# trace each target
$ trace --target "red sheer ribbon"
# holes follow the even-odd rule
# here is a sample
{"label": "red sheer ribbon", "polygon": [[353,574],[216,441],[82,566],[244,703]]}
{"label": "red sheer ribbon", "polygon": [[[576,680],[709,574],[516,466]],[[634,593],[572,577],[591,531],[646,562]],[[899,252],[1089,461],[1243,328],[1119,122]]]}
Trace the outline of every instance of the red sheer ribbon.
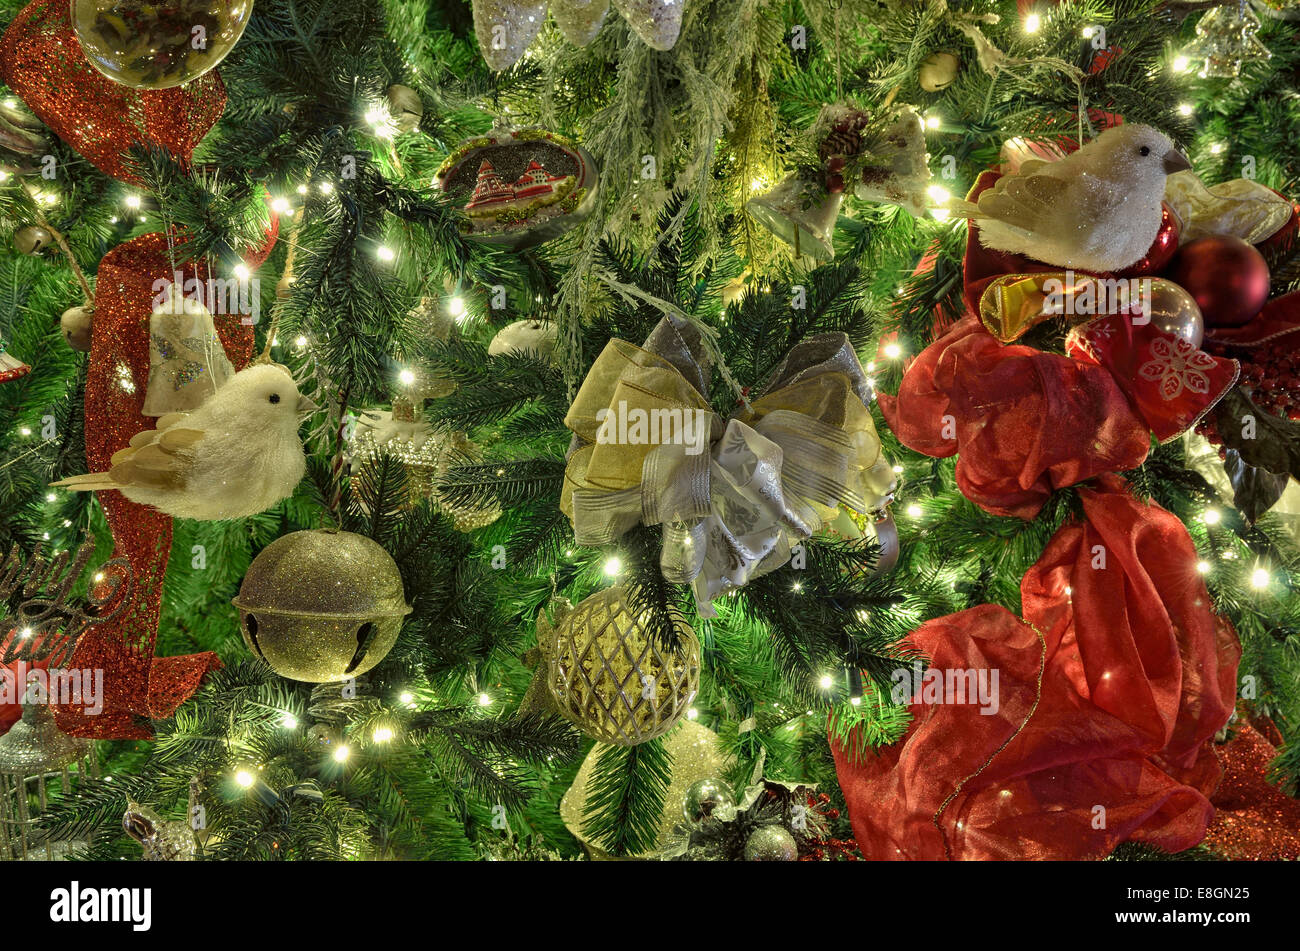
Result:
{"label": "red sheer ribbon", "polygon": [[994,514],[1033,518],[1053,490],[1108,472],[1130,468],[1144,460],[1150,444],[1147,425],[1132,409],[1122,389],[1107,369],[1026,346],[1001,344],[973,317],[967,317],[917,357],[905,374],[897,397],[878,393],[878,401],[890,427],[904,445],[930,456],[947,457],[959,452],[956,470],[958,488],[972,501]]}
{"label": "red sheer ribbon", "polygon": [[1231,712],[1239,647],[1229,623],[1216,615],[1196,566],[1197,554],[1181,521],[1157,506],[1136,501],[1115,476],[1102,476],[1098,488],[1081,488],[1085,518],[1063,526],[1022,581],[1023,622],[1001,607],[986,605],[926,623],[909,638],[937,670],[998,671],[997,712],[969,703],[912,703],[913,722],[903,740],[855,761],[833,741],[834,754],[858,843],[868,859],[1069,859],[1102,857],[1126,839],[1145,842],[1173,852],[1199,843],[1213,812],[1207,797],[1220,776],[1211,741]]}

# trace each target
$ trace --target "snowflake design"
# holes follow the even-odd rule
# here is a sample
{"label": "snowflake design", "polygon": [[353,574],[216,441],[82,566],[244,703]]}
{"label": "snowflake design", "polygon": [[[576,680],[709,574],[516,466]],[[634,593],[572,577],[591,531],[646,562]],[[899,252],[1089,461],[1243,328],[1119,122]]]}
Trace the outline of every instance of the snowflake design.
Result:
{"label": "snowflake design", "polygon": [[1086,336],[1091,340],[1099,341],[1108,340],[1113,336],[1115,329],[1113,322],[1103,319],[1101,320],[1096,320],[1086,326],[1085,331]]}
{"label": "snowflake design", "polygon": [[1210,379],[1206,371],[1213,369],[1215,365],[1214,359],[1182,338],[1159,336],[1151,341],[1148,352],[1152,358],[1138,369],[1138,374],[1142,379],[1157,382],[1161,395],[1166,401],[1175,399],[1186,390],[1192,393],[1207,394],[1210,388]]}

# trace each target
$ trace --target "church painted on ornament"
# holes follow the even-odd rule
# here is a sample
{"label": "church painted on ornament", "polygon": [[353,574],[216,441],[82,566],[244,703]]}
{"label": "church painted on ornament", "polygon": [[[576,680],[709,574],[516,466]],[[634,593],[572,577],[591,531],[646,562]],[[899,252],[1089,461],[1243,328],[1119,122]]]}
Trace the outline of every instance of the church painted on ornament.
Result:
{"label": "church painted on ornament", "polygon": [[537,203],[547,203],[563,196],[567,190],[562,186],[572,181],[572,176],[552,175],[534,158],[523,173],[513,184],[507,183],[486,158],[480,165],[474,190],[464,210],[472,215],[493,214],[503,209]]}

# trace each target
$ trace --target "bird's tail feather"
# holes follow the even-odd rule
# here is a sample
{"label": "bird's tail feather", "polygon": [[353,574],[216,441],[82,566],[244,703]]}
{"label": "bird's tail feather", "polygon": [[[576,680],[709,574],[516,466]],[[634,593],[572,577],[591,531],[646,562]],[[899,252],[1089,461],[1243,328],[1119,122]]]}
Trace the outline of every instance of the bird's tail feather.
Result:
{"label": "bird's tail feather", "polygon": [[51,487],[63,487],[75,491],[92,491],[114,489],[122,487],[114,481],[108,473],[90,473],[83,475],[73,476],[51,483]]}
{"label": "bird's tail feather", "polygon": [[990,217],[981,211],[976,204],[962,199],[953,199],[942,206],[951,216],[969,219],[985,219]]}

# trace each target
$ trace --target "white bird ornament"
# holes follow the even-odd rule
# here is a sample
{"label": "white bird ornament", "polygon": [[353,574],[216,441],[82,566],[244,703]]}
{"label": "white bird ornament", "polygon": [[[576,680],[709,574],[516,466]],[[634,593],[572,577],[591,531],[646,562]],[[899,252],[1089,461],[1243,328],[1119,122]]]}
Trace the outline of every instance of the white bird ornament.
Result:
{"label": "white bird ornament", "polygon": [[956,202],[949,210],[955,215],[972,219],[978,224],[979,241],[987,248],[1023,255],[1051,265],[1100,273],[1117,271],[1136,263],[1149,251],[1161,227],[1163,199],[1167,176],[1192,166],[1166,135],[1147,125],[1126,124],[1108,129],[1069,156],[1054,162],[1028,160],[1014,174],[1004,175],[972,202]]}
{"label": "white bird ornament", "polygon": [[70,477],[51,484],[76,491],[119,490],[132,501],[151,506],[172,517],[208,520],[245,518],[260,513],[290,495],[305,473],[305,454],[297,432],[301,416],[320,408],[300,392],[285,367],[265,362],[239,371],[193,412],[168,414],[159,418],[156,429],[142,431],[112,457],[110,471]]}

